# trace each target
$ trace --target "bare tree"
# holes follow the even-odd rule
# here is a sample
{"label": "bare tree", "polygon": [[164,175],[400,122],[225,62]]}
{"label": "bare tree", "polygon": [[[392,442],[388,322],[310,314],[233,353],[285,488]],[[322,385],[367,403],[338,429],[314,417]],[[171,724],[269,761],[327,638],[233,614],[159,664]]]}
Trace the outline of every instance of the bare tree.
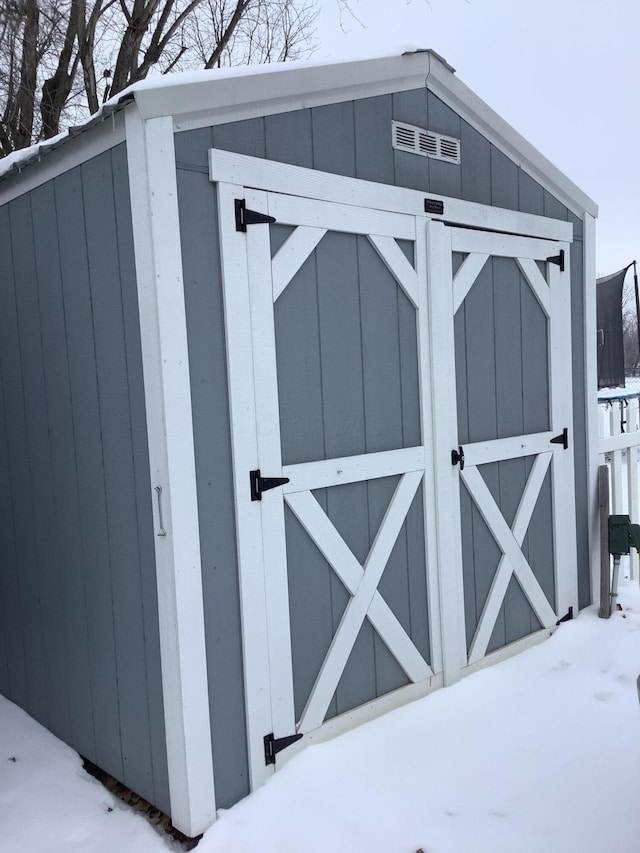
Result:
{"label": "bare tree", "polygon": [[0,152],[2,156],[40,139],[52,137],[70,123],[95,112],[107,95],[114,95],[153,72],[162,73],[189,68],[212,68],[235,64],[276,62],[308,55],[313,49],[313,28],[316,15],[316,0],[0,0]]}

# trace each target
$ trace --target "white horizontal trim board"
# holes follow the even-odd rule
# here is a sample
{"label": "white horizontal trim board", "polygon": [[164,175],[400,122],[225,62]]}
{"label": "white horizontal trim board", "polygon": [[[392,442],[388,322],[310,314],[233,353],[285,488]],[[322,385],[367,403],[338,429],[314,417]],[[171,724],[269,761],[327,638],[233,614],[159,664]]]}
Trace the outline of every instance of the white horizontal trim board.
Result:
{"label": "white horizontal trim board", "polygon": [[539,454],[554,449],[551,440],[555,437],[553,430],[536,434],[520,435],[507,438],[468,444],[464,444],[465,465],[470,467]]}
{"label": "white horizontal trim board", "polygon": [[317,729],[303,734],[302,738],[284,751],[277,757],[281,766],[290,760],[310,745],[326,742],[357,727],[373,720],[389,712],[432,693],[443,687],[443,674],[439,672],[426,680],[406,685],[358,707],[330,719]]}
{"label": "white horizontal trim board", "polygon": [[283,486],[284,494],[330,487],[350,483],[403,474],[412,471],[425,470],[425,452],[423,447],[394,450],[285,466],[282,474],[291,481]]}
{"label": "white horizontal trim board", "polygon": [[462,673],[464,676],[496,664],[515,656],[526,650],[543,642],[554,634],[557,629],[557,625],[553,625],[541,629],[519,640],[513,642],[494,651],[489,653],[482,658],[464,667]]}
{"label": "white horizontal trim board", "polygon": [[640,446],[640,432],[631,432],[600,438],[597,445],[599,454],[611,453],[630,448]]}
{"label": "white horizontal trim board", "polygon": [[354,234],[386,236],[415,241],[415,222],[413,218],[405,215],[398,216],[386,211],[363,209],[344,202],[336,203],[304,197],[304,187],[300,187],[300,194],[294,196],[272,193],[269,197],[269,214],[275,217],[277,223],[304,226]]}
{"label": "white horizontal trim board", "polygon": [[[500,232],[528,235],[543,239],[572,241],[573,223],[520,212],[424,193],[409,189],[352,178],[215,149],[209,149],[210,179],[215,182],[226,182],[242,186],[255,187],[282,194],[290,193],[295,186],[295,193],[313,199],[359,206],[376,210],[407,214]],[[424,214],[424,200],[430,198],[444,201],[444,214],[440,216]]]}
{"label": "white horizontal trim board", "polygon": [[556,243],[546,239],[536,239],[532,237],[522,237],[516,235],[466,229],[451,228],[452,252],[468,252],[489,255],[496,257],[527,258],[543,260],[555,254],[557,255],[560,248]]}

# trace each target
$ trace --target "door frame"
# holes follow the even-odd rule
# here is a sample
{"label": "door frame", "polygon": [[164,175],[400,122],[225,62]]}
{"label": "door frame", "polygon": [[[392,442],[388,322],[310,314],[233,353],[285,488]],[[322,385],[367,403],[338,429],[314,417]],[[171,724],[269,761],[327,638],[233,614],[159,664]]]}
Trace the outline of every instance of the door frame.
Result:
{"label": "door frame", "polygon": [[[416,216],[416,232],[424,235],[429,221],[557,241],[571,242],[574,228],[571,223],[380,184],[222,151],[209,149],[209,179],[216,184],[219,209],[232,210],[237,199],[249,199],[254,189],[379,211]],[[285,672],[269,674],[269,642],[275,641],[279,658],[291,664],[291,646],[272,636],[270,623],[289,618],[287,580],[270,589],[270,614],[264,584],[256,583],[243,566],[251,565],[273,530],[264,528],[257,514],[260,509],[235,495],[236,529],[246,531],[237,537],[243,634],[243,647],[250,779],[253,790],[273,772],[273,766],[264,767],[264,731],[274,731],[274,723],[294,732],[292,681]],[[258,330],[252,330],[249,273],[245,233],[236,230],[232,215],[220,216],[221,263],[223,279],[234,284],[226,287],[225,314],[234,318],[235,335],[226,337],[234,482],[243,483],[249,471],[260,468],[260,439],[254,413],[254,394],[262,367],[254,365],[250,342]],[[461,565],[460,572],[443,570],[447,563],[442,531],[447,528],[447,517],[459,502],[456,473],[443,453],[434,452],[433,507],[440,505],[434,556],[435,568],[445,684],[457,680],[466,662]],[[457,435],[457,424],[445,441],[446,419],[433,419],[429,399],[421,401],[425,447],[430,454],[444,442],[450,455],[451,436]],[[433,337],[442,309],[431,292],[426,300],[432,340],[419,343],[433,353]],[[375,716],[395,701],[384,696],[362,709],[365,716]],[[431,356],[431,390],[435,397],[447,378],[436,374]],[[425,200],[442,202],[442,214],[425,214]],[[364,715],[357,709],[344,715],[351,720]],[[340,720],[325,725],[334,731],[343,728]],[[432,448],[426,448],[427,433],[434,429]],[[446,501],[435,501],[436,488],[446,494]],[[262,277],[265,271],[253,270],[253,276]],[[455,380],[455,361],[451,360],[451,370]],[[272,392],[268,380],[263,393]],[[416,265],[427,261],[416,257]],[[417,244],[425,245],[423,235]]]}

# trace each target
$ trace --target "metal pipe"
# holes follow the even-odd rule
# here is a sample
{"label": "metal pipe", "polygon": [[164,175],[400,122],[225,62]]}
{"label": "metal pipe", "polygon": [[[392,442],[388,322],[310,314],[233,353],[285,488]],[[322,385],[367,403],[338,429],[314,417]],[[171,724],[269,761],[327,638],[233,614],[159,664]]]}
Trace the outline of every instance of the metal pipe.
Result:
{"label": "metal pipe", "polygon": [[612,580],[611,589],[611,614],[615,613],[617,609],[618,583],[620,562],[620,555],[614,555]]}

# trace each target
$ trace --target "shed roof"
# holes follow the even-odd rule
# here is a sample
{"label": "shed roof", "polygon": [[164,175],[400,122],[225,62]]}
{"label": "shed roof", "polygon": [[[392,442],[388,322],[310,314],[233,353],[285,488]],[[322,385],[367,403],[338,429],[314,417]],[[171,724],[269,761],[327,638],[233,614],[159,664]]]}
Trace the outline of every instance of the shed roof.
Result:
{"label": "shed roof", "polygon": [[0,175],[23,168],[26,163],[61,145],[134,102],[143,120],[171,115],[177,132],[196,128],[419,88],[425,86],[577,215],[587,212],[597,217],[596,203],[462,82],[455,76],[455,69],[433,50],[418,49],[398,55],[342,62],[305,61],[184,73],[150,78],[134,85],[111,100],[87,123],[50,143],[44,143],[13,155],[4,163],[0,160]]}

